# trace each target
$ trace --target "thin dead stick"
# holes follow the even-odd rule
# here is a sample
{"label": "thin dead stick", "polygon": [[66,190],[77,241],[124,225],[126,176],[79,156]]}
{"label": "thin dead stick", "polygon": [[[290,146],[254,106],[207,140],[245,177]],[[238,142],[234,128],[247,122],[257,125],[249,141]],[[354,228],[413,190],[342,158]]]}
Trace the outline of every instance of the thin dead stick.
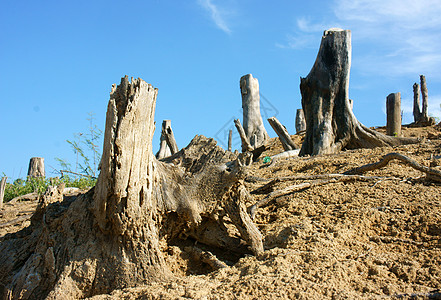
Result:
{"label": "thin dead stick", "polygon": [[237,130],[241,139],[242,145],[242,152],[246,152],[254,150],[250,143],[248,138],[243,128],[239,119],[235,119],[234,122]]}
{"label": "thin dead stick", "polygon": [[414,160],[404,155],[397,153],[389,153],[382,158],[379,162],[374,163],[365,165],[345,172],[344,174],[347,175],[358,174],[362,174],[366,172],[378,169],[386,166],[391,160],[396,159],[401,161],[415,169],[425,173],[430,176],[430,178],[437,181],[441,181],[441,172],[435,169],[430,168],[420,164]]}
{"label": "thin dead stick", "polygon": [[90,175],[89,175],[78,173],[66,170],[60,170],[59,172],[61,173],[61,177],[65,176],[64,175],[64,173],[69,173],[79,176],[87,177],[89,178],[96,179],[98,178]]}

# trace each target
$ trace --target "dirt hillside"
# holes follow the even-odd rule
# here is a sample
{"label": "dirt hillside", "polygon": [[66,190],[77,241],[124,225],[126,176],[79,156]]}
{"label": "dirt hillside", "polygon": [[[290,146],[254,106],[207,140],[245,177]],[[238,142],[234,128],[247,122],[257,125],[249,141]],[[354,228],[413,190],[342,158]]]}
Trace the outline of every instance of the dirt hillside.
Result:
{"label": "dirt hillside", "polygon": [[[266,251],[262,257],[249,256],[238,257],[231,253],[210,251],[229,266],[215,271],[209,266],[193,260],[185,250],[186,244],[164,245],[168,263],[176,276],[173,280],[115,291],[109,295],[97,295],[93,299],[299,299],[382,299],[386,298],[415,299],[441,299],[441,184],[427,178],[425,174],[399,161],[392,161],[386,167],[364,174],[371,179],[330,182],[326,184],[311,187],[277,197],[273,197],[267,205],[257,209],[255,221],[265,238],[264,243]],[[403,128],[403,135],[422,138],[421,144],[388,148],[367,149],[344,151],[336,155],[280,159],[265,164],[261,158],[279,153],[283,151],[278,139],[271,139],[270,147],[252,167],[246,185],[253,196],[254,204],[274,192],[296,184],[315,181],[310,175],[338,174],[366,164],[377,162],[386,154],[393,152],[401,153],[425,166],[441,170],[441,129],[436,126],[422,129]],[[0,237],[23,228],[36,206],[35,202],[24,201],[12,204],[6,203],[0,213]],[[270,185],[270,181],[277,178],[286,178]],[[301,136],[293,136],[297,143],[301,143]],[[285,180],[296,175],[298,180]]]}

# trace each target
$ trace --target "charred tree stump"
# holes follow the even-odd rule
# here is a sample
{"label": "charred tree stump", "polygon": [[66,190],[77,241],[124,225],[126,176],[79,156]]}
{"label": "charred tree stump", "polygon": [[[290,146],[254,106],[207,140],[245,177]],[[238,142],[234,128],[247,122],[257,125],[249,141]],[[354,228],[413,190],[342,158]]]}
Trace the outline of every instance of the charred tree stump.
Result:
{"label": "charred tree stump", "polygon": [[324,32],[317,58],[310,72],[306,78],[301,78],[300,88],[302,96],[302,103],[307,125],[305,138],[299,155],[315,155],[335,153],[343,149],[370,148],[379,146],[398,145],[408,143],[418,143],[417,139],[390,137],[379,133],[361,124],[354,115],[350,107],[348,94],[351,59],[351,31],[333,28]]}
{"label": "charred tree stump", "polygon": [[28,170],[28,177],[45,177],[44,158],[40,157],[32,157],[30,160]]}
{"label": "charred tree stump", "polygon": [[422,114],[420,108],[420,101],[419,84],[415,83],[414,82],[413,89],[414,99],[413,106],[413,110],[414,122],[417,123],[420,121]]}
{"label": "charred tree stump", "polygon": [[268,119],[268,121],[278,136],[280,140],[285,151],[297,149],[299,148],[292,140],[288,132],[284,126],[280,123],[276,117],[272,117]]}
{"label": "charred tree stump", "polygon": [[228,143],[228,151],[230,151],[231,153],[232,149],[232,131],[230,128],[229,132]]}
{"label": "charred tree stump", "polygon": [[387,122],[386,127],[387,135],[392,136],[397,136],[395,137],[401,136],[401,97],[399,92],[397,93],[392,93],[387,96],[386,102],[386,106]]}
{"label": "charred tree stump", "polygon": [[5,190],[6,186],[7,177],[6,176],[2,178],[0,182],[0,207],[1,209],[3,205],[4,195]]}
{"label": "charred tree stump", "polygon": [[13,299],[81,299],[152,281],[161,281],[173,276],[163,256],[168,244],[188,237],[208,247],[258,255],[263,253],[262,235],[246,213],[246,204],[252,200],[243,183],[246,176],[251,153],[238,156],[217,146],[215,140],[197,136],[186,148],[160,162],[154,158],[152,151],[152,140],[154,129],[154,118],[157,90],[139,78],[129,81],[127,75],[118,86],[113,85],[107,110],[101,170],[95,188],[73,199],[62,201],[63,196],[59,189],[53,187],[43,196],[31,221],[31,225],[23,231],[3,237],[0,246],[0,294]]}
{"label": "charred tree stump", "polygon": [[303,109],[297,109],[296,114],[295,127],[296,125],[296,134],[298,134],[306,130],[306,122],[304,114]]}
{"label": "charred tree stump", "polygon": [[257,148],[262,145],[269,137],[264,126],[260,111],[260,100],[259,87],[258,80],[251,75],[253,74],[248,74],[241,77],[240,82],[240,88],[242,97],[243,119],[243,128],[252,148]]}
{"label": "charred tree stump", "polygon": [[162,127],[160,141],[160,148],[156,156],[157,159],[162,159],[171,155],[172,155],[170,148],[167,143],[166,138],[165,132],[167,127],[170,126],[171,121],[169,120],[164,120],[162,124]]}

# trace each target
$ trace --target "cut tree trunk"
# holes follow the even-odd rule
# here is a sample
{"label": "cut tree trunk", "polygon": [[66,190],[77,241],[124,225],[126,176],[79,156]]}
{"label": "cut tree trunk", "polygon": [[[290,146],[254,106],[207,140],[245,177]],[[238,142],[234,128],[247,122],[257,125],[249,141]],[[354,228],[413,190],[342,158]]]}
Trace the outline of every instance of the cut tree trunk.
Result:
{"label": "cut tree trunk", "polygon": [[304,114],[303,109],[297,109],[296,114],[296,119],[295,123],[296,129],[296,134],[298,134],[306,130],[306,122]]}
{"label": "cut tree trunk", "polygon": [[44,158],[40,157],[32,157],[30,160],[28,170],[28,176],[31,177],[45,177]]}
{"label": "cut tree trunk", "polygon": [[230,151],[231,153],[232,149],[232,131],[230,128],[229,132],[228,143],[228,151]]}
{"label": "cut tree trunk", "polygon": [[292,140],[288,132],[284,126],[280,123],[276,117],[272,117],[268,119],[268,121],[278,136],[280,140],[285,151],[297,149],[299,148]]}
{"label": "cut tree trunk", "polygon": [[178,152],[180,150],[179,149],[176,142],[173,131],[171,127],[171,121],[169,120],[165,120],[163,121],[162,130],[162,134],[164,134],[167,144],[170,150],[172,155]]}
{"label": "cut tree trunk", "polygon": [[1,209],[3,205],[4,195],[5,190],[6,186],[7,177],[6,176],[2,178],[0,182],[0,207]]}
{"label": "cut tree trunk", "polygon": [[392,93],[387,96],[386,101],[386,108],[387,120],[386,129],[387,135],[392,136],[397,136],[395,137],[401,136],[401,96],[399,92],[397,93]]}
{"label": "cut tree trunk", "polygon": [[391,146],[409,143],[418,143],[417,139],[386,136],[362,125],[355,117],[350,107],[348,94],[351,59],[351,31],[334,28],[324,32],[316,61],[307,77],[301,79],[300,87],[302,96],[302,104],[307,124],[305,138],[299,155],[315,155],[335,153],[343,149],[370,148],[381,146]]}
{"label": "cut tree trunk", "polygon": [[170,148],[167,143],[165,134],[167,126],[170,126],[171,121],[169,120],[164,120],[162,124],[162,127],[160,141],[160,148],[156,156],[157,159],[162,159],[171,155],[172,155],[171,152]]}
{"label": "cut tree trunk", "polygon": [[422,99],[422,114],[421,118],[424,120],[428,120],[429,119],[428,114],[428,91],[427,86],[426,79],[424,75],[420,75],[420,79]]}
{"label": "cut tree trunk", "polygon": [[420,121],[422,114],[420,108],[420,99],[419,84],[415,83],[414,82],[413,89],[414,99],[413,106],[413,110],[414,122],[416,123]]}
{"label": "cut tree trunk", "polygon": [[242,254],[251,253],[258,255],[263,253],[263,239],[258,229],[247,214],[245,204],[252,201],[243,183],[252,154],[248,153],[238,156],[217,146],[215,140],[197,136],[186,148],[160,162],[154,158],[152,151],[152,140],[154,129],[154,114],[157,90],[139,78],[129,81],[127,75],[117,87],[113,85],[107,112],[101,170],[95,188],[73,199],[65,199],[58,188],[50,188],[41,199],[30,225],[25,231],[5,236],[0,244],[0,294],[13,299],[77,299],[110,292],[115,289],[133,287],[146,282],[164,280],[173,275],[164,258],[168,243],[188,246],[188,242],[178,242],[187,237],[209,248],[224,249]]}
{"label": "cut tree trunk", "polygon": [[260,111],[260,103],[259,84],[257,78],[253,78],[252,74],[248,74],[241,77],[240,82],[240,87],[242,98],[243,120],[243,127],[246,135],[251,145],[254,149],[260,147],[269,137],[264,126]]}

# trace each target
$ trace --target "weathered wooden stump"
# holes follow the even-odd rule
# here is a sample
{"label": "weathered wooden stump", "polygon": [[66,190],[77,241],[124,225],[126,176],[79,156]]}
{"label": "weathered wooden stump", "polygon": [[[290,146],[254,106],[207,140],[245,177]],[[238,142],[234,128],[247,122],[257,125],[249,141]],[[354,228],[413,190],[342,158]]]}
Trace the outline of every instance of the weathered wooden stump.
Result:
{"label": "weathered wooden stump", "polygon": [[386,129],[387,135],[396,137],[401,136],[401,96],[399,92],[397,93],[392,93],[387,96],[386,101],[386,110],[387,118]]}
{"label": "weathered wooden stump", "polygon": [[302,97],[302,105],[306,120],[307,127],[304,141],[299,155],[314,155],[335,153],[343,149],[368,148],[390,145],[398,145],[406,143],[418,143],[417,139],[391,137],[379,133],[361,124],[354,115],[350,106],[348,94],[351,59],[351,31],[333,28],[324,32],[317,58],[310,72],[306,78],[301,78],[300,86]]}
{"label": "weathered wooden stump", "polygon": [[306,130],[306,122],[304,114],[303,109],[297,109],[296,114],[295,124],[296,130],[296,134],[297,134]]}
{"label": "weathered wooden stump", "polygon": [[44,158],[40,157],[32,157],[30,160],[28,170],[28,177],[45,177],[45,171],[44,162]]}
{"label": "weathered wooden stump", "polygon": [[6,176],[2,178],[0,182],[0,209],[3,206],[4,196],[6,185],[7,178]]}
{"label": "weathered wooden stump", "polygon": [[246,135],[252,147],[256,148],[262,145],[269,137],[264,126],[260,111],[260,101],[259,86],[257,78],[253,78],[252,74],[248,74],[241,77],[240,82],[240,87],[242,98],[243,120],[243,127]]}

